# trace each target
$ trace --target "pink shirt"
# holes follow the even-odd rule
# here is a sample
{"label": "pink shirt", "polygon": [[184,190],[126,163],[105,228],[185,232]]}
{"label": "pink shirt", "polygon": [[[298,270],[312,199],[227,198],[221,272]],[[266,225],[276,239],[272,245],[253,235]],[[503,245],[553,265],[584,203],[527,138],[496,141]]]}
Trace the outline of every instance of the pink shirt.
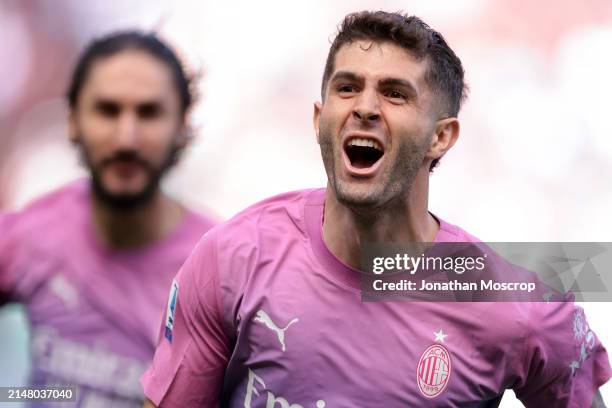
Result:
{"label": "pink shirt", "polygon": [[111,250],[101,245],[94,237],[89,204],[90,194],[87,182],[79,180],[38,200],[23,211],[0,217],[0,305],[9,301],[21,302],[25,305],[31,326],[31,352],[32,362],[31,383],[35,385],[66,384],[78,386],[78,406],[87,407],[99,406],[142,407],[143,393],[138,380],[152,359],[159,325],[172,279],[204,232],[213,226],[212,220],[189,212],[177,230],[164,240],[139,249],[122,251]]}
{"label": "pink shirt", "polygon": [[[511,388],[527,406],[590,406],[594,391],[611,376],[607,353],[587,324],[582,310],[571,303],[507,303],[361,302],[359,272],[343,264],[332,255],[321,238],[325,190],[310,190],[283,194],[257,204],[206,234],[177,276],[153,363],[142,379],[146,396],[160,407],[256,407],[309,408],[430,406],[435,407],[496,407],[505,389]],[[475,237],[441,220],[436,242],[476,242]]]}

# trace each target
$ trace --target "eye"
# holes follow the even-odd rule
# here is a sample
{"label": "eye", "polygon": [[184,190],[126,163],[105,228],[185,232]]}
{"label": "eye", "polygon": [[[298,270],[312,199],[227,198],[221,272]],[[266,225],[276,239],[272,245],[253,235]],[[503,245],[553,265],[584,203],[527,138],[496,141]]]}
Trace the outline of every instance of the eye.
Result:
{"label": "eye", "polygon": [[105,101],[100,101],[95,104],[95,110],[103,116],[110,118],[118,116],[120,112],[120,108],[119,105],[113,102]]}
{"label": "eye", "polygon": [[151,119],[156,117],[160,115],[162,110],[160,105],[156,103],[146,103],[139,106],[137,111],[139,116],[144,119]]}
{"label": "eye", "polygon": [[403,101],[407,100],[407,98],[405,94],[397,90],[390,90],[385,93],[385,94],[388,98],[399,101]]}
{"label": "eye", "polygon": [[348,94],[352,93],[357,92],[357,88],[355,85],[349,84],[341,84],[343,85],[339,85],[337,89],[338,93],[343,94]]}

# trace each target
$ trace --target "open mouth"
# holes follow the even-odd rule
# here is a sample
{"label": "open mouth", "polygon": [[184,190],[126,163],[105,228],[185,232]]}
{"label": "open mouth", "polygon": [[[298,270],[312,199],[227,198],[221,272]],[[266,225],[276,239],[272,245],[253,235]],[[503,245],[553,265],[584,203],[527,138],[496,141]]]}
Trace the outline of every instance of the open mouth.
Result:
{"label": "open mouth", "polygon": [[352,138],[345,144],[345,152],[352,166],[358,169],[366,169],[371,167],[379,161],[384,154],[383,148],[378,141],[372,139],[360,138]]}

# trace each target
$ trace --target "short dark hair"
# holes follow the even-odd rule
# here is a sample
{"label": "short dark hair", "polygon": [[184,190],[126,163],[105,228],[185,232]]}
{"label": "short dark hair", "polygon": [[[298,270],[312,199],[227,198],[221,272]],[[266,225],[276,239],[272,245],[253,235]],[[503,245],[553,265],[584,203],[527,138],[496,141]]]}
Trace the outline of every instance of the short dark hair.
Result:
{"label": "short dark hair", "polygon": [[66,96],[71,110],[76,107],[79,95],[94,62],[99,59],[109,57],[122,51],[129,50],[145,51],[167,64],[171,71],[175,85],[179,94],[182,114],[184,115],[193,103],[195,98],[193,87],[193,78],[188,76],[176,54],[162,41],[154,33],[146,33],[134,30],[113,33],[93,40],[85,49],[80,56],[74,70]]}
{"label": "short dark hair", "polygon": [[[430,88],[439,101],[441,107],[439,114],[449,117],[456,117],[467,94],[467,87],[464,81],[464,71],[461,61],[447,43],[440,33],[432,29],[418,17],[399,13],[393,13],[382,11],[362,11],[347,15],[339,26],[337,34],[329,50],[321,86],[322,97],[324,99],[328,81],[334,69],[335,57],[342,46],[360,40],[371,40],[377,42],[389,42],[397,45],[409,52],[417,60],[427,59],[429,65],[425,75],[425,79]],[[438,164],[439,159],[435,159],[432,163],[430,171]]]}

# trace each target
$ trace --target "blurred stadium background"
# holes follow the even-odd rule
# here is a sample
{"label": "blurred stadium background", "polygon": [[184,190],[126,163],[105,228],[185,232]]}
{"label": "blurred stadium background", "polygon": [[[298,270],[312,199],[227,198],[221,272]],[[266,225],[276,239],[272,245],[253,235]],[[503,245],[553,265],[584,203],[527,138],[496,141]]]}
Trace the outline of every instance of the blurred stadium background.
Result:
{"label": "blurred stadium background", "polygon": [[[191,71],[204,74],[199,88],[202,99],[193,113],[196,137],[183,162],[166,181],[165,188],[198,208],[208,208],[225,218],[257,200],[283,191],[324,185],[325,176],[312,129],[312,104],[318,97],[325,56],[336,25],[347,12],[363,9],[403,10],[419,16],[442,33],[463,60],[471,92],[461,115],[462,131],[458,145],[446,156],[432,177],[430,207],[433,212],[488,241],[609,241],[612,228],[612,120],[608,112],[612,93],[612,3],[608,0],[550,0],[535,2],[526,0],[382,1],[238,1],[222,6],[218,2],[141,0],[104,2],[1,0],[0,11],[0,212],[18,209],[33,198],[85,173],[66,137],[66,106],[63,96],[71,70],[81,47],[93,37],[117,29],[138,27],[158,32],[179,50]],[[19,306],[0,309],[0,385],[23,385],[27,374],[27,323]],[[584,304],[591,326],[612,351],[612,328],[609,324],[610,303]],[[522,406],[508,392],[501,406]],[[604,386],[604,399],[612,405],[612,385]]]}

